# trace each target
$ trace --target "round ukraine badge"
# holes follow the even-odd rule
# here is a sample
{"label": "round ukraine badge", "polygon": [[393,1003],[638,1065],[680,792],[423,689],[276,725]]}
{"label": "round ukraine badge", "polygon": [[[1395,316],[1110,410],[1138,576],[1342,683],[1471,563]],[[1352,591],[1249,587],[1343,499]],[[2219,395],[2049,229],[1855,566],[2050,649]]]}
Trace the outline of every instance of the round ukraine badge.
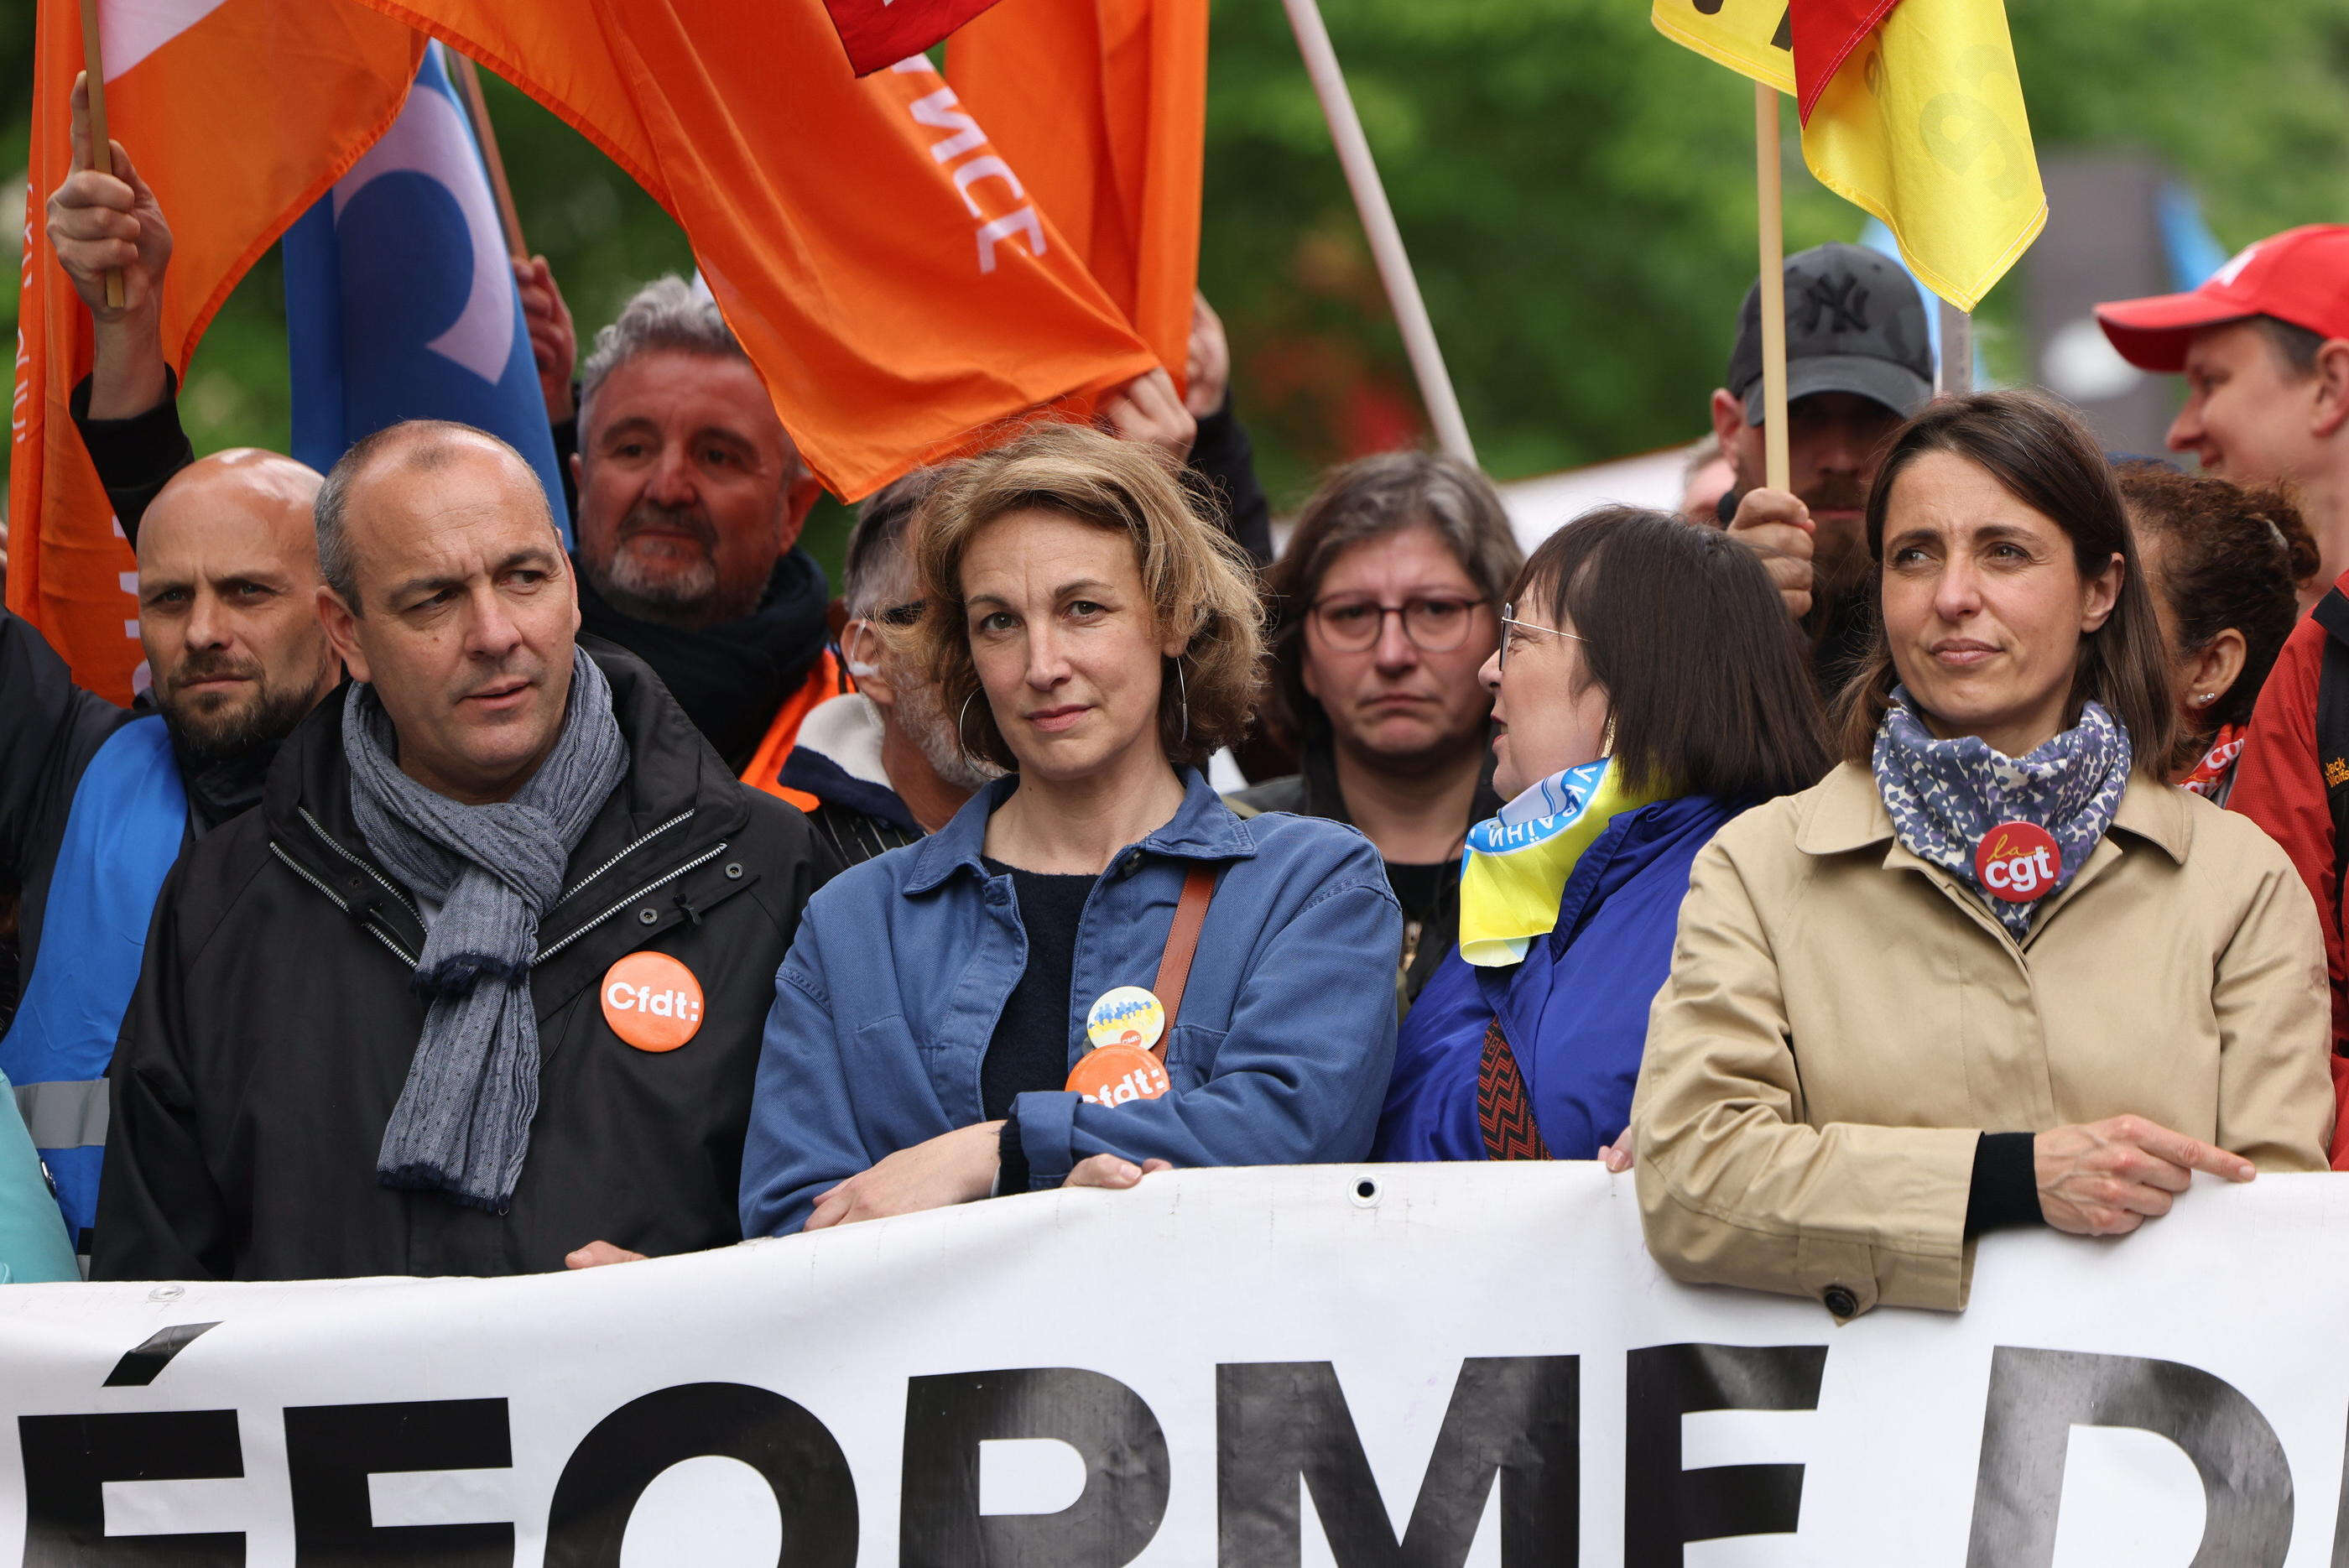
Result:
{"label": "round ukraine badge", "polygon": [[1141,986],[1119,986],[1105,992],[1093,1002],[1088,1012],[1087,1035],[1095,1049],[1117,1045],[1129,1046],[1146,1052],[1157,1044],[1164,1031],[1164,1012],[1162,1003],[1153,992]]}
{"label": "round ukraine badge", "polygon": [[2042,898],[2052,889],[2061,870],[2061,851],[2050,834],[2037,825],[2023,821],[2012,821],[1992,826],[1982,838],[1974,858],[1977,879],[1991,894],[2007,902],[2024,903]]}

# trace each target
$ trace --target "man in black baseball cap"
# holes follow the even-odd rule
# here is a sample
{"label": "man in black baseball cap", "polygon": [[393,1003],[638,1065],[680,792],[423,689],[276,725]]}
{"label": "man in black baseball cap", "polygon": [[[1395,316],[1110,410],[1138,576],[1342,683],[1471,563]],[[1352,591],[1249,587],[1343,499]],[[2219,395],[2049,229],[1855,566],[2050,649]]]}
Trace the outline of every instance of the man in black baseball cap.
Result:
{"label": "man in black baseball cap", "polygon": [[1862,246],[1832,242],[1785,258],[1790,492],[1764,488],[1764,410],[1759,284],[1748,291],[1728,368],[1728,386],[1711,394],[1713,427],[1737,476],[1718,511],[1732,534],[1761,553],[1789,608],[1811,636],[1822,691],[1832,692],[1865,628],[1870,564],[1864,538],[1864,505],[1888,435],[1931,398],[1934,367],[1926,316],[1918,287],[1896,260]]}

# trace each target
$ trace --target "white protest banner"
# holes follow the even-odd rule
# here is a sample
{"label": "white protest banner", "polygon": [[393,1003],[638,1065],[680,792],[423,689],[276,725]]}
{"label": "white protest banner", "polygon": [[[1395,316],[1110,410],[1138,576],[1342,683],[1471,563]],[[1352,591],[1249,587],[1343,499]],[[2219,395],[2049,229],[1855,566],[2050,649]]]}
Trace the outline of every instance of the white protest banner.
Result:
{"label": "white protest banner", "polygon": [[2349,1386],[2349,1180],[2272,1176],[2237,1190],[2201,1181],[2170,1216],[2116,1242],[2036,1233],[1986,1240],[1962,1316],[1884,1309],[1838,1327],[1816,1303],[1671,1282],[1642,1251],[1631,1180],[1584,1164],[1207,1171],[1149,1177],[1136,1191],[1041,1194],[664,1262],[512,1281],[8,1287],[0,1306],[0,1563],[56,1563],[872,1564],[1405,1568],[1896,1563],[1899,1568],[2326,1564],[2335,1557]]}

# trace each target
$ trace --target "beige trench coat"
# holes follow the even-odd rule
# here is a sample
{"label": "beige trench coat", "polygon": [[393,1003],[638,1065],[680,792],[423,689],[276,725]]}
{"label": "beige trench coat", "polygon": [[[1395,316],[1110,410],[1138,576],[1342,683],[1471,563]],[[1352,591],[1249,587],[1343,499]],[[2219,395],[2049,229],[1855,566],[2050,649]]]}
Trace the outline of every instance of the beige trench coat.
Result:
{"label": "beige trench coat", "polygon": [[1814,789],[1763,805],[1733,822],[1699,855],[1682,911],[1671,976],[1656,999],[1633,1111],[1639,1192],[1651,1251],[1675,1278],[1814,1296],[1846,1316],[1881,1303],[1958,1311],[1967,1300],[1972,1252],[1962,1231],[1977,1137],[1983,1131],[2038,1131],[2130,1112],[2242,1155],[2264,1171],[2324,1170],[2333,1116],[2325,959],[2314,908],[2284,853],[2251,823],[2184,792],[2133,778],[2106,836],[2018,946],[1976,895],[1899,846],[1869,771],[1847,763]]}

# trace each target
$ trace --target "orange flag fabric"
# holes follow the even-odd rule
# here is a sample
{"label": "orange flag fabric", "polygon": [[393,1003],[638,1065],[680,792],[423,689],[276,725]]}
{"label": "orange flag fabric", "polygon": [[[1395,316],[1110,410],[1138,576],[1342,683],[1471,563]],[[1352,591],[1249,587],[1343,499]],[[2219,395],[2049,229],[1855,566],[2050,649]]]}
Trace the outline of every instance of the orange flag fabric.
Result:
{"label": "orange flag fabric", "polygon": [[957,95],[918,55],[860,81],[843,59],[821,0],[363,0],[481,60],[565,118],[622,165],[688,232],[704,278],[766,382],[779,415],[820,480],[852,500],[922,463],[964,450],[1029,410],[1065,400],[1080,403],[1150,369],[1155,361]]}
{"label": "orange flag fabric", "polygon": [[[164,353],[182,377],[208,322],[255,259],[372,144],[400,109],[423,45],[407,26],[334,0],[99,0],[110,132],[158,197],[175,240],[161,306]],[[70,171],[69,97],[84,58],[79,10],[74,0],[41,0],[38,9],[10,478],[11,541],[6,602],[52,642],[86,688],[121,703],[131,701],[139,661],[134,560],[70,420],[68,395],[90,367],[90,321],[46,238],[40,206]]]}
{"label": "orange flag fabric", "polygon": [[993,7],[961,28],[948,47],[947,77],[1037,201],[1181,387],[1186,359],[1199,244],[1209,15],[1207,0],[998,0]]}

